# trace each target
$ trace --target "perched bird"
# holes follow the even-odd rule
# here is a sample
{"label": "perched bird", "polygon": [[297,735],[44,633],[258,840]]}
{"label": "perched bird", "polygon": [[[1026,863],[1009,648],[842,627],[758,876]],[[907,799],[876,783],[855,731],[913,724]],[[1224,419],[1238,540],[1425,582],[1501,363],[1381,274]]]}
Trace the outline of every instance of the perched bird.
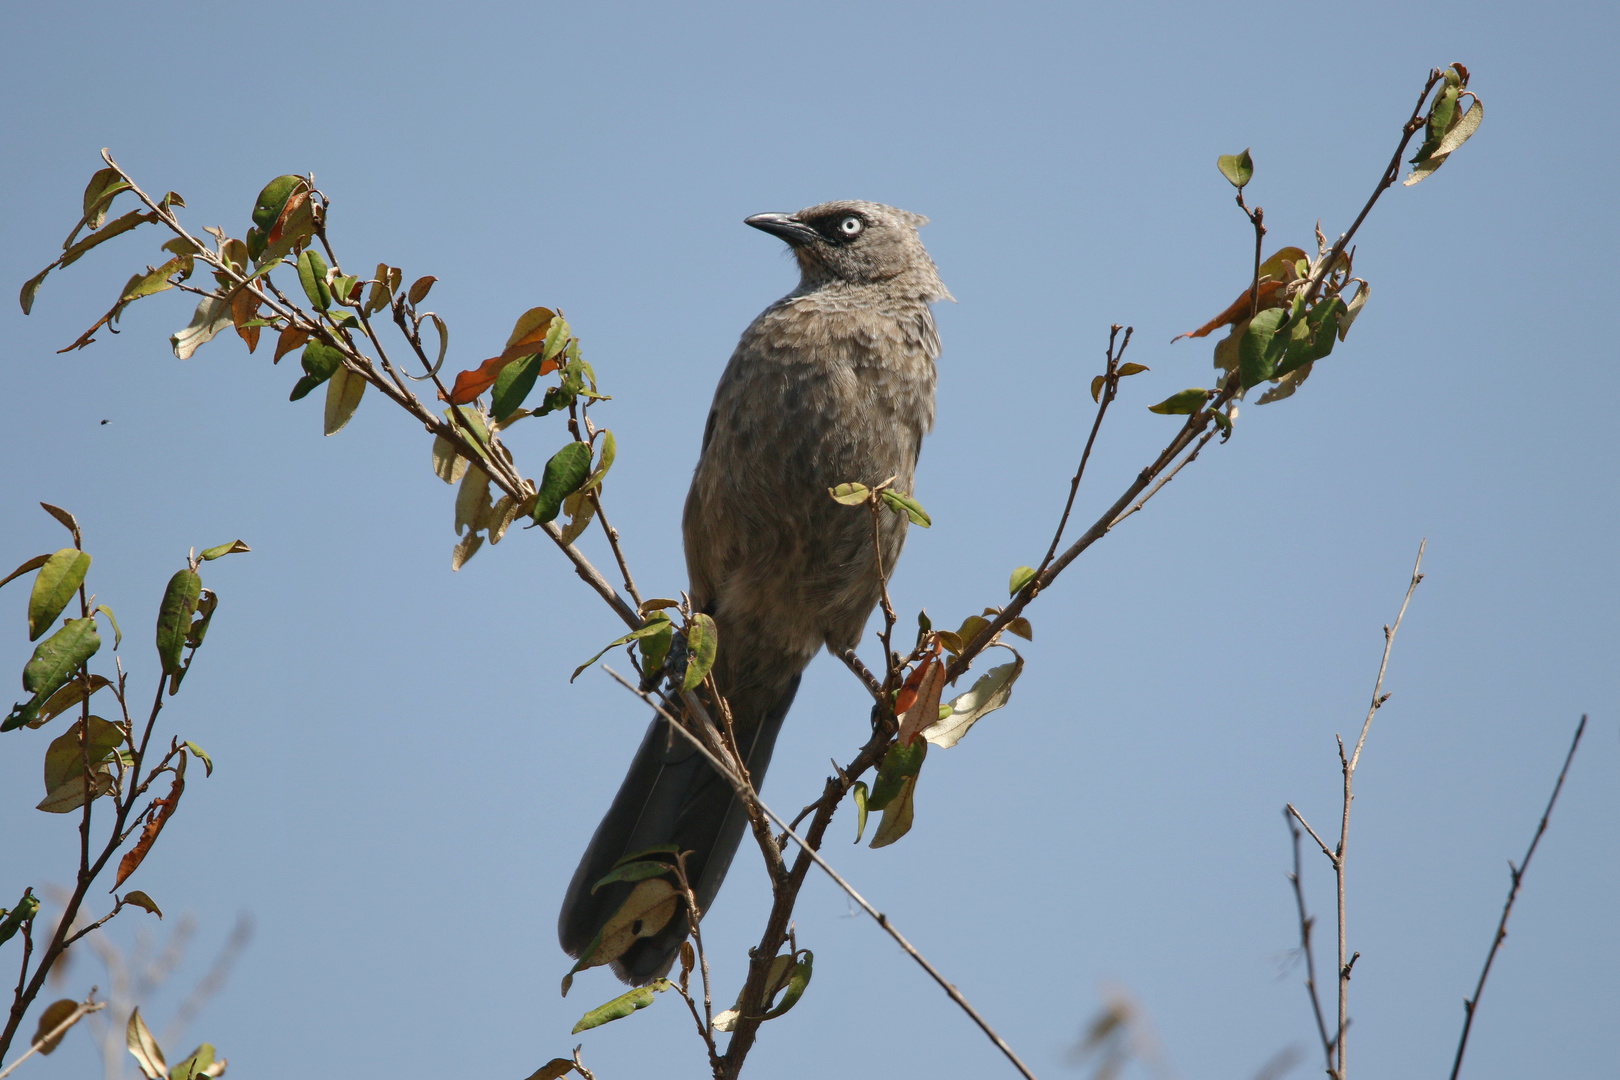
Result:
{"label": "perched bird", "polygon": [[[712,616],[719,631],[715,681],[729,703],[739,747],[758,787],[806,665],[823,645],[836,652],[855,647],[882,592],[870,515],[833,501],[828,488],[847,481],[875,485],[893,476],[900,491],[910,492],[921,441],[932,425],[939,339],[929,304],[950,297],[917,234],[926,217],[863,200],[820,204],[790,215],[770,213],[748,217],[745,223],[787,241],[802,273],[798,287],[763,311],[744,332],[716,388],[682,522],[693,607]],[[628,895],[628,883],[591,890],[623,855],[672,842],[693,853],[686,865],[699,908],[706,911],[721,885],[747,823],[731,788],[692,747],[655,718],[570,883],[559,920],[561,946],[577,959]],[[679,914],[653,927],[612,963],[616,975],[632,984],[644,984],[668,971],[688,928]],[[906,536],[907,518],[885,511],[879,523],[882,575],[891,573]]]}

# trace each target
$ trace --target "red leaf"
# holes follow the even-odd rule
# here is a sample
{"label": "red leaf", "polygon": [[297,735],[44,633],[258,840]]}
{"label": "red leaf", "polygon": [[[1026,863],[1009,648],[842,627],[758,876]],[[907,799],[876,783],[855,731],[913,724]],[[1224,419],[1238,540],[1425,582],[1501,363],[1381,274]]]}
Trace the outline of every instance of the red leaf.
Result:
{"label": "red leaf", "polygon": [[[492,386],[505,366],[512,362],[540,351],[550,326],[549,319],[518,341],[509,346],[498,356],[487,359],[477,368],[458,373],[448,399],[454,405],[468,404]],[[538,375],[542,377],[559,369],[560,365],[557,358],[543,361]]]}
{"label": "red leaf", "polygon": [[267,244],[275,244],[281,240],[284,227],[291,219],[294,214],[309,198],[309,191],[307,183],[300,183],[289,197],[283,208],[282,212],[270,230],[267,236]]}
{"label": "red leaf", "polygon": [[[1247,317],[1251,306],[1251,289],[1246,289],[1227,309],[1196,330],[1179,335],[1171,343],[1182,338],[1197,338],[1206,336],[1217,329],[1238,322]],[[1267,281],[1261,283],[1259,287],[1260,298],[1259,309],[1264,310],[1269,307],[1277,306],[1272,300],[1273,295],[1283,288],[1288,283],[1281,281]]]}

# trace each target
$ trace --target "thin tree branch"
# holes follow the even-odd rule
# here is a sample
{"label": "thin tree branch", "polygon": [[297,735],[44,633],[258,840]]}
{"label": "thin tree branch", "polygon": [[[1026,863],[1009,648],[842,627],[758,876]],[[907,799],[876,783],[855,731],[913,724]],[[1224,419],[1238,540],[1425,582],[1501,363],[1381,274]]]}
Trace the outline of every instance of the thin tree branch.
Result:
{"label": "thin tree branch", "polygon": [[1119,363],[1128,347],[1134,328],[1126,326],[1124,340],[1116,354],[1114,348],[1120,325],[1113,323],[1105,356],[1104,386],[1095,417],[1070,489],[1063,512],[1048,549],[1037,569],[1037,576],[1051,564],[1067,524],[1096,438],[1107,409],[1117,395]]}
{"label": "thin tree branch", "polygon": [[1288,805],[1284,815],[1291,834],[1293,855],[1293,871],[1288,876],[1295,896],[1299,919],[1301,948],[1305,960],[1307,973],[1306,985],[1324,1054],[1328,1075],[1334,1074],[1334,1039],[1329,1036],[1319,997],[1315,969],[1312,936],[1315,920],[1307,914],[1301,878],[1302,868],[1300,853],[1300,831],[1289,818],[1290,814],[1298,816],[1293,807]]}
{"label": "thin tree branch", "polygon": [[1330,860],[1334,858],[1334,853],[1321,839],[1312,827],[1303,818],[1292,804],[1288,804],[1284,807],[1286,812],[1293,815],[1311,836],[1318,844],[1322,851]]}
{"label": "thin tree branch", "polygon": [[1531,860],[1546,829],[1586,726],[1587,716],[1583,714],[1579,722],[1570,747],[1546,807],[1524,858],[1517,868],[1510,865],[1511,880],[1509,892],[1494,936],[1472,998],[1465,1000],[1465,1019],[1449,1080],[1457,1080],[1479,1001],[1496,955],[1506,935],[1506,926]]}
{"label": "thin tree branch", "polygon": [[96,1002],[88,999],[79,1003],[68,1017],[31,1045],[29,1049],[10,1064],[0,1071],[0,1080],[8,1076],[25,1060],[40,1050],[40,1047],[61,1037],[76,1023],[87,1014],[106,1008],[106,1002]]}
{"label": "thin tree branch", "polygon": [[1011,1048],[956,988],[905,938],[885,915],[876,909],[824,860],[810,843],[793,831],[784,820],[766,806],[749,784],[728,767],[695,736],[676,721],[652,695],[643,692],[634,684],[604,665],[603,670],[628,690],[644,700],[691,743],[727,781],[741,799],[757,807],[790,837],[810,859],[826,873],[844,892],[876,921],[946,992],[956,1004],[964,1010],[1027,1080],[1035,1080],[1034,1075]]}
{"label": "thin tree branch", "polygon": [[1306,305],[1314,301],[1328,275],[1384,191],[1393,185],[1398,177],[1402,157],[1412,136],[1424,126],[1423,106],[1431,90],[1445,77],[1441,69],[1432,69],[1409,119],[1402,127],[1402,138],[1368,200],[1348,230],[1340,236],[1327,256],[1321,259],[1314,270],[1310,284],[1305,295]]}
{"label": "thin tree branch", "polygon": [[1336,1080],[1346,1080],[1346,1034],[1349,1026],[1348,1005],[1349,982],[1355,958],[1349,955],[1347,936],[1347,859],[1348,827],[1353,801],[1353,780],[1373,717],[1388,698],[1382,687],[1394,641],[1416,588],[1422,579],[1421,566],[1426,544],[1425,538],[1420,544],[1408,588],[1394,623],[1384,627],[1385,645],[1370,707],[1353,753],[1347,757],[1342,738],[1337,739],[1343,783],[1342,789],[1341,830],[1337,845],[1330,855],[1335,873],[1336,894],[1338,995],[1337,1032],[1334,1042],[1337,1062],[1333,1074]]}

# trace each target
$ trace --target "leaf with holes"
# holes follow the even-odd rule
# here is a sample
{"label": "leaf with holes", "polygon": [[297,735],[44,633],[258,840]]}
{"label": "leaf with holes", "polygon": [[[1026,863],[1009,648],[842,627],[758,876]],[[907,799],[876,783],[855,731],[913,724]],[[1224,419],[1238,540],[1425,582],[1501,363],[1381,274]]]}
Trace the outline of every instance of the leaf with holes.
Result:
{"label": "leaf with holes", "polygon": [[712,618],[705,613],[694,613],[686,629],[688,659],[682,687],[688,691],[695,689],[704,679],[712,668],[717,654],[717,629]]}
{"label": "leaf with holes", "polygon": [[650,937],[661,931],[675,914],[681,895],[672,883],[662,877],[648,879],[637,883],[620,907],[603,925],[600,943],[592,959],[595,964],[609,963],[624,954],[638,939]]}

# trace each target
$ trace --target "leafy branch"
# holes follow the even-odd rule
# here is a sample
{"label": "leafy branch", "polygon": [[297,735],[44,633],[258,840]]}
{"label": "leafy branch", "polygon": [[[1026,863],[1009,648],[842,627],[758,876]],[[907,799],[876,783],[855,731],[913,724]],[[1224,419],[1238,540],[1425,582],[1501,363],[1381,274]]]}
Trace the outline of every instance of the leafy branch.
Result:
{"label": "leafy branch", "polygon": [[[122,633],[110,606],[95,605],[84,584],[92,559],[82,546],[82,532],[72,513],[44,503],[42,507],[71,533],[73,546],[26,561],[0,584],[37,570],[26,613],[31,639],[44,637],[68,605],[76,601],[79,612],[38,645],[24,670],[23,687],[33,695],[13,708],[0,730],[36,729],[77,707],[78,721],[49,744],[44,754],[46,796],[36,808],[47,813],[79,813],[78,866],[73,888],[36,962],[30,967],[39,902],[30,889],[10,912],[0,911],[0,945],[21,930],[24,942],[21,970],[4,1028],[0,1030],[0,1058],[5,1053],[55,965],[68,948],[131,905],[162,916],[157,904],[142,890],[115,893],[145,860],[180,803],[188,760],[199,759],[211,775],[212,760],[194,743],[173,739],[154,764],[152,738],[166,696],[175,695],[205,637],[218,602],[216,594],[202,587],[198,569],[205,562],[248,549],[240,540],[188,555],[187,566],[170,579],[160,605],[155,634],[161,672],[144,722],[131,715],[127,672],[115,656],[115,678],[91,673],[88,662],[102,647],[97,621],[104,618],[114,633],[114,652],[121,645]],[[119,861],[113,886],[113,906],[106,914],[81,927],[76,924],[92,884],[139,828],[140,834]],[[111,795],[112,822],[105,841],[95,850],[92,825],[95,801]],[[94,694],[108,689],[118,705],[120,720],[108,721],[89,713]],[[74,1003],[60,1000],[45,1010],[45,1018],[63,1019]],[[167,773],[171,779],[166,795],[149,795],[152,784]]]}

